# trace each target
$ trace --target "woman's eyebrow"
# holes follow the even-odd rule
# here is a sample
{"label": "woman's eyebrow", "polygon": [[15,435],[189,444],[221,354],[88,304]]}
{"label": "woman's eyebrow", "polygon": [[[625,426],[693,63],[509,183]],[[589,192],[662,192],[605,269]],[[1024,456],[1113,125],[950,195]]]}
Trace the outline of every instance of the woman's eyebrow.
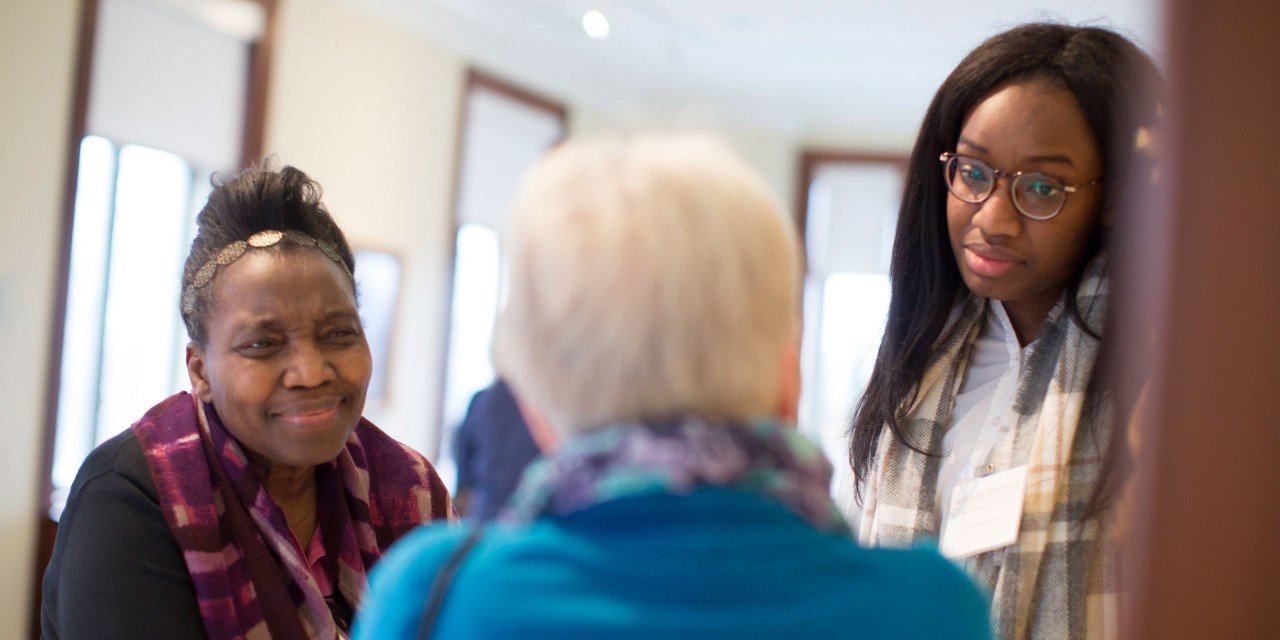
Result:
{"label": "woman's eyebrow", "polygon": [[241,331],[270,331],[280,329],[282,326],[278,319],[272,316],[251,316],[236,324],[236,328]]}
{"label": "woman's eyebrow", "polygon": [[337,308],[326,313],[320,320],[326,322],[343,319],[359,319],[359,314],[357,310],[349,308]]}
{"label": "woman's eyebrow", "polygon": [[979,144],[961,135],[957,142],[957,147],[963,145],[968,147],[975,151],[983,153],[988,153],[989,149],[984,146]]}
{"label": "woman's eyebrow", "polygon": [[1064,154],[1049,154],[1029,157],[1024,161],[1031,163],[1047,163],[1062,164],[1070,166],[1074,168],[1076,166],[1073,160],[1068,156]]}
{"label": "woman's eyebrow", "polygon": [[[1045,163],[1062,164],[1070,166],[1074,168],[1076,165],[1069,155],[1062,154],[1046,154],[1028,157],[1021,160],[1025,163]],[[976,152],[986,154],[990,152],[988,148],[965,137],[961,136],[958,140],[957,147],[962,145]]]}

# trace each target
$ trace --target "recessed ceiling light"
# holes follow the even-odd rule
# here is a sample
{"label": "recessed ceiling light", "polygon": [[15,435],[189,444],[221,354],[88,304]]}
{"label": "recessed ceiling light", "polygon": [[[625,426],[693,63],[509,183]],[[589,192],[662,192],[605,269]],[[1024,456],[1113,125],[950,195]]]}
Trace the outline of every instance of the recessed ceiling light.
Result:
{"label": "recessed ceiling light", "polygon": [[583,14],[582,23],[584,30],[591,39],[603,39],[608,37],[610,31],[610,27],[607,18],[600,11],[592,9]]}

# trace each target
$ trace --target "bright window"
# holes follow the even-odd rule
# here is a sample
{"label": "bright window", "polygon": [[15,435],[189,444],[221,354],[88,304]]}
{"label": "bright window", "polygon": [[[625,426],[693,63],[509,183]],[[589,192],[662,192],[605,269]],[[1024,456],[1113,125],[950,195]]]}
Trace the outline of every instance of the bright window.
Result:
{"label": "bright window", "polygon": [[[449,434],[462,419],[475,392],[489,385],[495,377],[490,355],[492,333],[500,303],[501,273],[500,233],[484,224],[470,223],[461,226],[457,234],[449,348],[446,368],[443,410]],[[456,478],[456,466],[449,447],[443,447],[434,465],[451,488]]]}
{"label": "bright window", "polygon": [[800,430],[820,445],[836,469],[831,489],[835,500],[848,514],[853,515],[852,479],[847,460],[849,418],[869,379],[886,322],[889,299],[888,266],[902,177],[900,165],[891,162],[843,160],[819,163],[809,177],[805,238],[808,267],[805,289],[805,334],[802,354],[804,381],[799,418]]}
{"label": "bright window", "polygon": [[116,145],[103,137],[89,136],[82,140],[60,375],[59,405],[52,478],[54,489],[50,515],[56,519],[80,463],[95,446],[123,430],[159,400],[188,386],[183,354],[186,337],[178,311],[182,268],[194,225],[193,202],[204,195],[193,193],[194,171],[189,163],[174,154],[136,145]]}

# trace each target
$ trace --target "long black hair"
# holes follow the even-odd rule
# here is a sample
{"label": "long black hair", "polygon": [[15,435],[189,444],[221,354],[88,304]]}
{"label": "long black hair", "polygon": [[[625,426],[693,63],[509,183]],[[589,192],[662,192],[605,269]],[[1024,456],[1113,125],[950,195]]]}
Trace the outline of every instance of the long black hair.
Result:
{"label": "long black hair", "polygon": [[[963,59],[938,90],[925,114],[909,163],[890,264],[891,296],[887,324],[870,382],[851,419],[849,459],[856,478],[859,499],[876,454],[876,445],[886,424],[902,443],[922,453],[938,456],[940,452],[922,451],[905,431],[904,413],[913,400],[953,306],[967,292],[950,245],[946,217],[947,191],[938,160],[942,152],[954,150],[965,120],[981,100],[1002,87],[1022,81],[1044,80],[1057,84],[1074,95],[1100,153],[1105,180],[1101,183],[1104,209],[1113,205],[1121,187],[1117,184],[1129,163],[1140,127],[1151,122],[1150,92],[1159,78],[1154,63],[1136,45],[1115,32],[1100,28],[1038,23],[1019,26],[988,39]],[[1074,304],[1083,266],[1106,245],[1106,229],[1099,224],[1085,258],[1070,281],[1066,298],[1072,318],[1084,325]]]}

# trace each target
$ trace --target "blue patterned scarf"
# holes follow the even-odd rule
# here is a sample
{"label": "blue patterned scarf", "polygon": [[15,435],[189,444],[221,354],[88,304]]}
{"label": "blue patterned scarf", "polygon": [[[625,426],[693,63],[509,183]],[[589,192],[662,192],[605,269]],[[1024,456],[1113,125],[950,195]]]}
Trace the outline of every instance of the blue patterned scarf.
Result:
{"label": "blue patterned scarf", "polygon": [[743,423],[719,423],[691,417],[675,421],[659,423],[622,423],[594,430],[565,441],[554,451],[531,465],[501,519],[510,522],[529,522],[544,514],[564,515],[619,498],[662,493],[687,494],[703,487],[729,488],[760,494],[780,503],[817,528],[828,531],[848,531],[848,525],[828,494],[832,468],[819,449],[790,427],[766,419]]}

